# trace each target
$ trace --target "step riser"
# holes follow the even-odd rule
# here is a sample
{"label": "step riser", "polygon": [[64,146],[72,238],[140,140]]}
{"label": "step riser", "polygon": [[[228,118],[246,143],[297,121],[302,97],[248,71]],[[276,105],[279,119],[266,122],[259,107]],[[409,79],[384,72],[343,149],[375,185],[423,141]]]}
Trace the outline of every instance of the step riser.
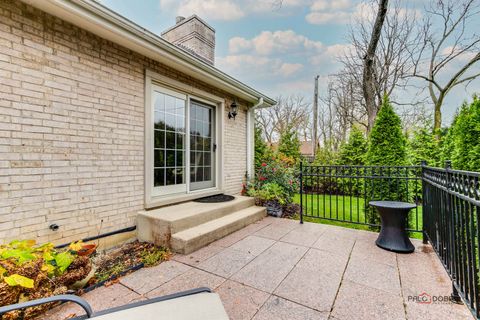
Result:
{"label": "step riser", "polygon": [[170,225],[171,234],[173,234],[196,226],[207,222],[216,219],[220,218],[233,212],[239,211],[246,208],[253,206],[255,202],[254,198],[249,198],[242,201],[234,203],[232,205],[221,208],[213,208],[209,211],[198,215],[177,220],[172,222]]}
{"label": "step riser", "polygon": [[255,213],[247,216],[239,220],[232,222],[221,227],[213,231],[206,234],[201,235],[193,239],[186,241],[182,239],[176,239],[174,234],[170,241],[171,246],[172,250],[178,253],[187,254],[191,253],[223,237],[243,228],[248,225],[262,219],[266,216],[266,212],[265,208],[259,208]]}

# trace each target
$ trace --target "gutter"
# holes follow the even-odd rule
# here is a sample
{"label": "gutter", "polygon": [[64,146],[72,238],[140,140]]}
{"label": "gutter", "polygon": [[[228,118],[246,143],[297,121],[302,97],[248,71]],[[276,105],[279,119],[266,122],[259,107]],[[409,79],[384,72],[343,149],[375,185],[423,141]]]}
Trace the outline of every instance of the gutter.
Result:
{"label": "gutter", "polygon": [[255,156],[255,138],[254,140],[255,134],[255,110],[262,108],[270,107],[270,105],[265,103],[263,97],[261,97],[256,104],[251,107],[247,110],[247,179],[253,179],[255,172],[254,160]]}
{"label": "gutter", "polygon": [[196,58],[157,35],[136,24],[95,1],[89,0],[21,0],[24,2],[43,11],[60,18],[79,27],[106,39],[121,45],[131,50],[163,63],[199,80],[218,87],[236,96],[244,99],[255,104],[261,97],[268,106],[276,104],[275,100],[263,94],[214,67]]}

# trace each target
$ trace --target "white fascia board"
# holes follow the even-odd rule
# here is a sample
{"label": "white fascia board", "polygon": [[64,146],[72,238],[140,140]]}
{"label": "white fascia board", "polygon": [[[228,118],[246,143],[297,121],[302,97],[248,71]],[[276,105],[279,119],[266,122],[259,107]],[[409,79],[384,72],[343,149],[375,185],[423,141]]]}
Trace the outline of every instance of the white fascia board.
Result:
{"label": "white fascia board", "polygon": [[217,69],[197,59],[153,33],[147,30],[96,2],[91,0],[22,0],[23,2],[64,20],[101,37],[116,43],[175,69],[179,71],[234,95],[251,103],[257,103],[261,97],[267,106],[275,105],[276,101],[268,97]]}

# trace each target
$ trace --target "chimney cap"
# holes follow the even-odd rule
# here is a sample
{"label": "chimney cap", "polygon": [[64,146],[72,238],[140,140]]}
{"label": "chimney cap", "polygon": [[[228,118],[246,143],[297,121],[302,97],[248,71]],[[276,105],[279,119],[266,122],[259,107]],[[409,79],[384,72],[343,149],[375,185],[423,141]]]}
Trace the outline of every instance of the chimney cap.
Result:
{"label": "chimney cap", "polygon": [[183,16],[176,16],[176,20],[175,18],[176,24],[177,24],[183,21],[184,19],[185,21],[185,17]]}

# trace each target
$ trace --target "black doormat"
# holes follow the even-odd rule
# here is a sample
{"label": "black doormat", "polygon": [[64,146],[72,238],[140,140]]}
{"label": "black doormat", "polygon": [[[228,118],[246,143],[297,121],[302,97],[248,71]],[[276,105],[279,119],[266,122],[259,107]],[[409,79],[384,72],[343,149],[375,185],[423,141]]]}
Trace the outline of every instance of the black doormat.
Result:
{"label": "black doormat", "polygon": [[235,198],[234,196],[221,194],[219,195],[210,196],[193,200],[194,202],[207,203],[215,203],[226,202],[234,200]]}

